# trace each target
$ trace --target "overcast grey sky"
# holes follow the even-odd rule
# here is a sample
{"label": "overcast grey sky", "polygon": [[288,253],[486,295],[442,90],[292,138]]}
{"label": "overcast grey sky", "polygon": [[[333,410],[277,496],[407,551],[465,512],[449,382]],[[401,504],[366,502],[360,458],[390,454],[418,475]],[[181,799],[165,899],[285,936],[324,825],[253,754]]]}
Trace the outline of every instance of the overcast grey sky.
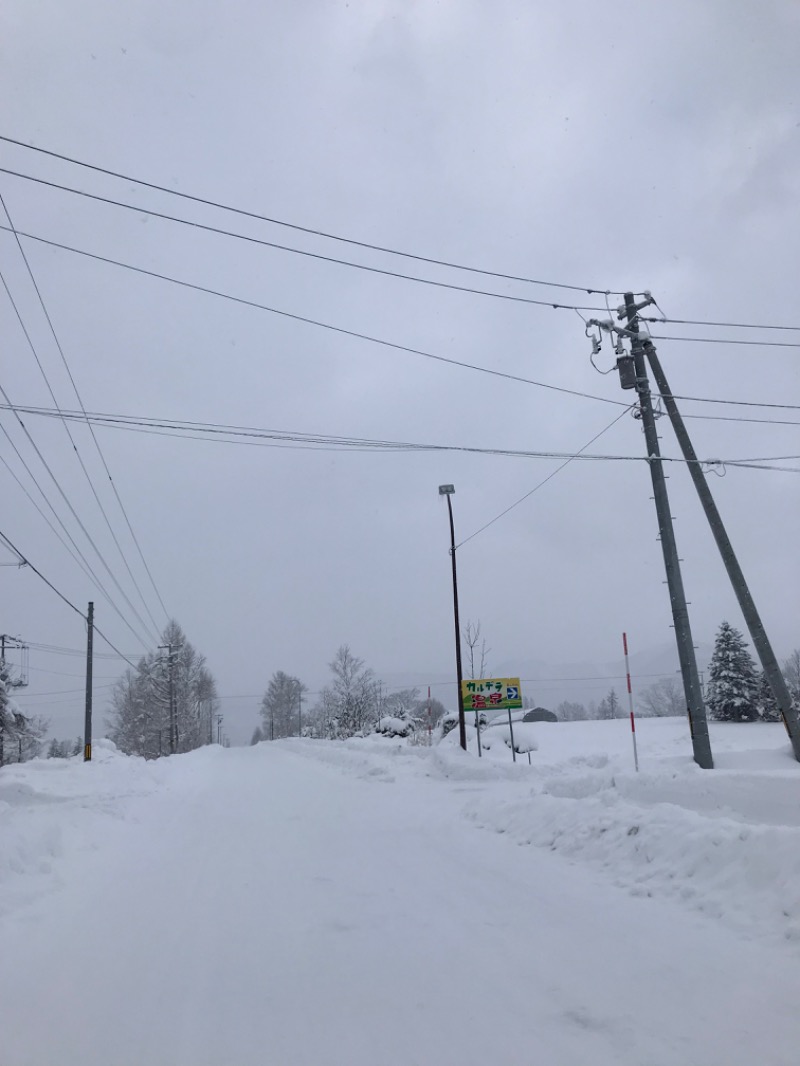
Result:
{"label": "overcast grey sky", "polygon": [[[6,0],[0,47],[1,134],[125,174],[332,234],[502,273],[619,291],[651,289],[668,317],[800,325],[796,294],[800,251],[800,9],[794,1],[680,0],[667,4],[620,2],[249,2]],[[345,641],[381,675],[448,675],[454,660],[447,518],[437,486],[452,481],[458,540],[467,537],[556,469],[557,460],[446,452],[386,453],[231,445],[97,427],[96,433],[164,602],[208,661],[224,697],[261,693],[276,668],[318,685],[337,646]],[[24,247],[87,410],[354,437],[530,451],[576,452],[621,412],[611,404],[517,383],[338,334],[24,240]],[[493,279],[413,262],[199,206],[2,143],[1,166],[137,205],[132,213],[0,173],[0,190],[17,229],[259,303],[453,359],[618,401],[631,397],[591,367],[583,323],[574,312],[418,284],[192,230],[148,215],[149,208],[326,255],[508,295],[603,307],[602,297]],[[648,470],[643,462],[576,462],[458,552],[462,619],[480,619],[497,664],[607,663],[618,658],[621,632],[641,651],[673,639]],[[711,484],[779,657],[796,647],[800,478],[795,473],[727,468]],[[800,349],[664,341],[658,349],[676,395],[800,404]],[[722,618],[743,624],[685,469],[675,466],[668,481],[695,638],[710,643]],[[100,627],[126,653],[144,650],[61,546],[5,467],[1,467],[3,531],[78,606],[94,598]],[[689,423],[700,456],[733,459],[800,455],[799,411],[686,403],[685,414],[786,420],[794,426],[694,419]],[[29,570],[3,566],[0,628],[32,642],[81,649],[83,625]],[[27,426],[127,594],[142,609],[60,423],[30,415]],[[56,735],[77,734],[82,721],[81,660],[33,650],[25,706],[49,715]],[[61,406],[78,405],[12,235],[0,231],[0,265]],[[53,405],[5,291],[0,290],[1,382],[15,404]],[[144,573],[85,425],[73,425],[73,435],[159,626],[165,618]],[[96,559],[9,411],[0,418],[92,563]],[[627,414],[590,448],[593,453],[643,456],[641,426]],[[800,333],[663,326],[656,334],[800,341]],[[256,723],[257,698],[226,699],[229,733],[242,740]],[[98,717],[118,663],[97,661]],[[0,454],[35,495],[6,437]],[[669,428],[661,422],[664,454],[679,454]],[[614,362],[607,343],[597,361],[602,370]]]}

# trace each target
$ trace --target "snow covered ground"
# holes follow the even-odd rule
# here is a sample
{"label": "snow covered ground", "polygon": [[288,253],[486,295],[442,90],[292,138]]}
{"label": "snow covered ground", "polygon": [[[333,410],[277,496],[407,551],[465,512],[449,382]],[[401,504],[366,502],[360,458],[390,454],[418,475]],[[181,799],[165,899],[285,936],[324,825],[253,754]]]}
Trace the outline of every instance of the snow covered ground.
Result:
{"label": "snow covered ground", "polygon": [[499,727],[482,759],[460,752],[455,735],[430,749],[383,737],[345,742],[289,741],[231,750],[213,748],[155,763],[124,757],[100,743],[93,764],[50,759],[0,770],[0,1063],[4,1066],[413,1066],[552,1064],[556,1066],[786,1066],[797,1061],[800,1038],[800,773],[781,727],[759,724],[711,727],[718,770],[706,773],[692,766],[686,722],[662,718],[638,724],[641,773],[634,774],[628,722],[541,723],[524,730],[539,749],[513,763]]}

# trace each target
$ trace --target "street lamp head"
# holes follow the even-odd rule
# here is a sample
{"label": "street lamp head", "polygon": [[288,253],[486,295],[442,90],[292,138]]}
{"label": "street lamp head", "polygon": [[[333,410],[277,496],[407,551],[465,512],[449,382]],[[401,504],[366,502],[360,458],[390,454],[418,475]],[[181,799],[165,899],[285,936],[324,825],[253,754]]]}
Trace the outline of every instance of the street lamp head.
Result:
{"label": "street lamp head", "polygon": [[439,485],[439,495],[447,495],[454,494],[455,490],[453,485],[451,484]]}

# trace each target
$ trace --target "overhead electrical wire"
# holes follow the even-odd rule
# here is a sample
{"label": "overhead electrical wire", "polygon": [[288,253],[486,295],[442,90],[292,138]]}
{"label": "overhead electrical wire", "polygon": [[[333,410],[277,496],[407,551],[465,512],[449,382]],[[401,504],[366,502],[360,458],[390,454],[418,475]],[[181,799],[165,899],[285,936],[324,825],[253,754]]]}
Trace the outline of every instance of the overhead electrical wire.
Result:
{"label": "overhead electrical wire", "polygon": [[[429,278],[425,278],[306,250],[183,218],[137,205],[87,192],[1,167],[0,172],[102,203],[207,232],[240,240],[249,243],[321,261],[420,284],[514,302],[556,308],[567,307],[556,302],[475,288]],[[580,310],[602,310],[601,308],[581,306]]]}
{"label": "overhead electrical wire", "polygon": [[[93,253],[18,230],[19,235],[49,246],[179,286],[187,289],[216,297],[339,334],[410,354],[509,380],[622,407],[628,407],[624,402],[580,391],[553,385],[516,375],[469,363],[408,346],[290,312],[234,295]],[[0,230],[8,231],[8,227],[0,225]]]}
{"label": "overhead electrical wire", "polygon": [[751,323],[685,319],[666,317],[655,317],[638,315],[639,319],[644,322],[662,324],[696,325],[712,327],[750,329],[787,331],[800,332],[800,325],[796,326],[780,324],[764,323],[759,324]]}
{"label": "overhead electrical wire", "polygon": [[[598,461],[649,461],[648,456],[586,454],[585,449],[591,445],[591,441],[575,452],[512,449],[351,437],[299,431],[182,421],[62,410],[58,413],[47,408],[15,406],[13,410],[36,416],[72,418],[76,420],[89,419],[98,425],[144,432],[152,430],[167,431],[176,436],[204,434],[201,439],[219,440],[224,443],[258,443],[262,446],[273,446],[274,442],[289,442],[322,445],[339,450],[364,450],[391,452],[423,452],[440,451],[541,459],[580,459]],[[741,466],[753,462],[748,459],[697,459],[700,464],[723,464],[727,466]],[[635,405],[626,405],[624,411],[592,440],[598,438]],[[685,459],[665,456],[663,461],[685,463]],[[774,462],[774,457],[768,457],[761,462]],[[781,468],[794,473],[792,468]]]}
{"label": "overhead electrical wire", "polygon": [[[27,668],[28,672],[40,673],[44,673],[49,675],[78,678],[84,677],[83,674],[53,670],[34,665],[29,664]],[[93,673],[93,678],[100,680],[116,680],[119,675],[104,675]]]}
{"label": "overhead electrical wire", "polygon": [[653,340],[676,342],[726,344],[743,346],[764,347],[800,348],[800,342],[765,340],[753,340],[737,338],[695,337],[680,335],[667,336],[650,334]]}
{"label": "overhead electrical wire", "polygon": [[[73,451],[76,456],[100,510],[105,520],[114,541],[127,567],[128,564],[123,552],[95,486],[69,428],[67,420],[61,418],[62,423],[67,433]],[[0,269],[0,278],[16,314],[20,325],[32,351],[56,409],[60,414],[60,409],[46,373],[43,367],[33,343],[4,277]],[[104,559],[90,538],[90,542],[98,553],[100,559],[106,567],[112,579],[142,626],[147,633],[147,624],[137,610],[126,596]],[[157,624],[150,613],[151,619],[155,627],[154,631],[157,637],[158,629]],[[132,573],[128,567],[132,580],[136,583]],[[3,198],[0,194],[0,203]],[[41,487],[37,485],[41,493]]]}
{"label": "overhead electrical wire", "polygon": [[[85,410],[83,401],[44,299],[1,192],[0,201],[14,235],[16,243],[72,387],[81,410]],[[65,421],[64,426],[71,444],[125,567],[158,636],[159,628],[140,586],[134,574],[87,468]],[[137,537],[102,450],[91,425],[87,423],[94,445],[136,548],[167,620],[169,616],[144,555]],[[5,279],[0,272],[5,289],[26,339],[55,406],[59,406],[47,375],[32,339]]]}
{"label": "overhead electrical wire", "polygon": [[[94,172],[187,201],[243,217],[372,251],[397,256],[414,261],[494,278],[528,284],[608,296],[623,296],[625,292],[604,287],[563,283],[485,269],[447,260],[417,254],[336,234],[317,228],[306,226],[195,195],[142,179],[0,134],[0,141]],[[800,326],[772,323],[756,323],[674,318],[669,316],[640,316],[640,321],[662,324],[675,324],[730,328],[790,331],[800,332]],[[47,185],[73,193],[125,207],[129,205],[7,168],[0,168],[4,172],[17,177]],[[146,208],[131,208],[145,213],[157,214]],[[191,225],[196,224],[186,220],[174,219]],[[231,234],[246,239],[242,234]]]}
{"label": "overhead electrical wire", "polygon": [[[123,597],[127,599],[99,549],[77,513],[73,505],[38,446],[20,417],[2,385],[0,383],[0,394],[4,399],[9,410],[13,412],[20,426],[75,520],[105,567],[111,578],[120,590]],[[34,482],[58,523],[84,563],[93,582],[109,604],[137,639],[147,648],[148,642],[132,625],[114,601],[81,550],[61,517],[34,477]],[[12,442],[12,446],[29,474],[33,477],[20,452]],[[11,441],[10,436],[2,426],[3,433]]]}
{"label": "overhead electrical wire", "polygon": [[[42,697],[56,695],[68,695],[81,693],[85,693],[85,687],[69,690],[57,690],[46,692],[15,692],[15,699],[21,697],[29,697],[36,700]],[[92,686],[96,690],[103,690],[113,688],[113,683],[104,685]],[[93,676],[93,681],[97,679]]]}
{"label": "overhead electrical wire", "polygon": [[[0,141],[98,173],[191,202],[244,217],[371,251],[397,256],[410,260],[499,279],[546,287],[563,289],[593,294],[624,295],[624,291],[607,289],[603,287],[560,283],[484,269],[436,258],[423,256],[376,244],[342,236],[316,228],[309,227],[268,216],[137,178],[18,140],[1,134]],[[29,175],[17,174],[17,176],[30,178]]]}
{"label": "overhead electrical wire", "polygon": [[710,403],[724,405],[755,407],[791,410],[800,410],[800,404],[790,404],[745,400],[738,400],[670,394],[656,393],[664,398],[689,402]]}
{"label": "overhead electrical wire", "polygon": [[[52,583],[44,575],[12,542],[1,530],[0,539],[25,562],[28,567],[68,606],[86,622],[87,620],[82,611],[76,606]],[[102,640],[121,658],[128,662],[130,666],[135,668],[134,663],[122,653],[116,647],[105,635],[97,625],[93,623],[93,629]]]}
{"label": "overhead electrical wire", "polygon": [[[0,461],[6,468],[11,476],[39,513],[57,538],[79,566],[90,581],[96,582],[96,577],[88,567],[87,563],[76,552],[53,524],[23,482],[12,468],[4,456],[0,455]],[[41,495],[58,519],[58,516],[30,468],[4,426],[0,423],[0,430],[6,438],[26,471]]]}
{"label": "overhead electrical wire", "polygon": [[614,418],[610,423],[594,436],[574,455],[569,457],[546,477],[521,497],[459,543],[455,548],[460,548],[483,532],[498,521],[540,489],[575,459],[580,457],[582,453],[616,424],[632,409],[633,404]]}
{"label": "overhead electrical wire", "polygon": [[800,421],[776,419],[764,419],[739,416],[709,415],[701,415],[683,414],[682,418],[692,418],[707,421],[720,421],[766,425],[792,426],[796,426],[800,425]]}
{"label": "overhead electrical wire", "polygon": [[[263,311],[319,328],[391,349],[496,377],[561,393],[621,407],[628,407],[624,402],[595,394],[559,386],[441,355],[342,327],[326,322],[290,312],[238,296],[97,254],[23,231],[16,231],[18,235],[52,247],[188,289]],[[689,400],[699,402],[800,409],[800,405],[784,405],[675,395],[674,399]],[[685,418],[708,419],[713,416],[685,414]],[[0,225],[0,230],[9,230],[4,226]]]}
{"label": "overhead electrical wire", "polygon": [[[86,649],[80,649],[70,648],[62,646],[30,641],[26,641],[26,646],[32,650],[45,654],[65,655],[71,657],[75,657],[84,658],[86,654]],[[126,655],[122,653],[106,653],[94,651],[94,658],[112,659],[123,658],[123,659],[136,658],[138,653],[130,653]]]}

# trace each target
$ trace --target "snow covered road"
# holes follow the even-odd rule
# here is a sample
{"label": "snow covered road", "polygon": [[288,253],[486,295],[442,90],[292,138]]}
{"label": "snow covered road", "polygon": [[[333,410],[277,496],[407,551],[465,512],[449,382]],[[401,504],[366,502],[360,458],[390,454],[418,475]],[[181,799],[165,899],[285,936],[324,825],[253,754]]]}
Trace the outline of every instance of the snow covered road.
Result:
{"label": "snow covered road", "polygon": [[71,762],[59,779],[42,763],[63,803],[42,801],[23,826],[49,840],[57,817],[60,829],[44,867],[7,879],[14,891],[0,888],[0,1064],[8,1066],[525,1066],[786,1066],[797,1061],[800,1044],[800,962],[796,947],[743,939],[728,928],[665,899],[634,899],[597,872],[539,847],[519,847],[506,835],[479,831],[462,813],[479,784],[388,771],[325,764],[319,746],[264,744],[250,749],[207,749],[150,765],[116,756],[87,767]]}

